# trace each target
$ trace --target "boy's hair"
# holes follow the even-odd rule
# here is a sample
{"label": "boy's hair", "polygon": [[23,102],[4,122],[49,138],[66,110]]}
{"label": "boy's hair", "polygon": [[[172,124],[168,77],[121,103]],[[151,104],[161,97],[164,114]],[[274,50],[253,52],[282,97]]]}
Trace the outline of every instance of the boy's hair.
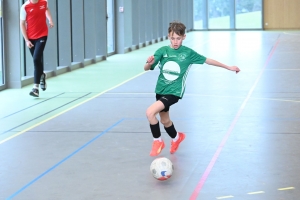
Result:
{"label": "boy's hair", "polygon": [[171,32],[172,34],[175,33],[180,36],[184,36],[185,35],[185,31],[186,27],[183,23],[176,21],[174,21],[170,23],[169,26],[168,31],[169,35]]}

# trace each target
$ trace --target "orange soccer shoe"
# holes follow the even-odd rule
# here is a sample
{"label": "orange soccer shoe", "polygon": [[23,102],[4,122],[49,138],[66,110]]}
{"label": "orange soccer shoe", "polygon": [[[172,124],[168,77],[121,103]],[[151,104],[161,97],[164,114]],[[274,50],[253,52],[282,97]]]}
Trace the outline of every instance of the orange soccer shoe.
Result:
{"label": "orange soccer shoe", "polygon": [[170,152],[172,154],[176,152],[177,151],[180,144],[185,138],[185,134],[180,132],[178,132],[179,136],[178,140],[175,142],[174,143],[172,139],[171,143],[171,147]]}
{"label": "orange soccer shoe", "polygon": [[164,141],[154,140],[156,141],[153,141],[152,149],[150,153],[150,156],[156,156],[160,154],[162,150],[165,146]]}

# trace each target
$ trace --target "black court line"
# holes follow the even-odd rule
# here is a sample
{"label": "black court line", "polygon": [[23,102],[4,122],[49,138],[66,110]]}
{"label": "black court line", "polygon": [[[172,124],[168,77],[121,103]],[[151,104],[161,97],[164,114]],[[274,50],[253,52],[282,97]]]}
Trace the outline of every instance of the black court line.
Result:
{"label": "black court line", "polygon": [[277,40],[281,37],[281,33],[280,32],[277,38]]}
{"label": "black court line", "polygon": [[0,134],[1,135],[2,135],[15,129],[26,124],[35,120],[52,112],[65,106],[71,103],[83,98],[88,95],[92,93],[90,92],[82,96],[67,103],[60,106],[45,113],[30,120],[21,124],[10,129],[1,133]]}
{"label": "black court line", "polygon": [[1,118],[0,120],[3,119],[4,119],[13,115],[21,112],[28,109],[40,104],[52,99],[57,97],[65,93],[60,93],[62,94],[59,94],[55,96],[40,102],[33,105],[20,110],[8,115]]}
{"label": "black court line", "polygon": [[[274,47],[275,46],[272,46],[268,53],[268,55],[270,55]],[[277,38],[278,41],[281,35],[280,33]]]}

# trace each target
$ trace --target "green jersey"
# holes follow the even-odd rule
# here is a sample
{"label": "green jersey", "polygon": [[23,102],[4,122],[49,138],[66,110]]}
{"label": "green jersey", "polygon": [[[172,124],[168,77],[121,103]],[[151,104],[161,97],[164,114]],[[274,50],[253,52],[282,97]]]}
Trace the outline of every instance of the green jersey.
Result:
{"label": "green jersey", "polygon": [[184,94],[186,85],[186,81],[189,70],[192,64],[202,64],[206,61],[206,57],[199,54],[190,48],[185,46],[181,46],[177,49],[173,49],[169,46],[165,46],[160,48],[156,51],[154,55],[155,61],[149,70],[153,70],[158,64],[160,70],[160,74],[158,78],[156,87],[155,92],[156,94],[165,95],[174,95],[182,98]]}

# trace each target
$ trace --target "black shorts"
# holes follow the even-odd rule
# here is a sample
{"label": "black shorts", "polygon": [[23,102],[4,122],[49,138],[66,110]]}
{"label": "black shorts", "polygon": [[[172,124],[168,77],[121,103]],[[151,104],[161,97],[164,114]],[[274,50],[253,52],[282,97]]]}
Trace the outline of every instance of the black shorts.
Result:
{"label": "black shorts", "polygon": [[176,96],[172,95],[164,95],[156,94],[156,98],[157,102],[158,100],[162,102],[164,104],[165,108],[161,111],[159,112],[168,112],[171,105],[172,105],[178,102],[180,98]]}

